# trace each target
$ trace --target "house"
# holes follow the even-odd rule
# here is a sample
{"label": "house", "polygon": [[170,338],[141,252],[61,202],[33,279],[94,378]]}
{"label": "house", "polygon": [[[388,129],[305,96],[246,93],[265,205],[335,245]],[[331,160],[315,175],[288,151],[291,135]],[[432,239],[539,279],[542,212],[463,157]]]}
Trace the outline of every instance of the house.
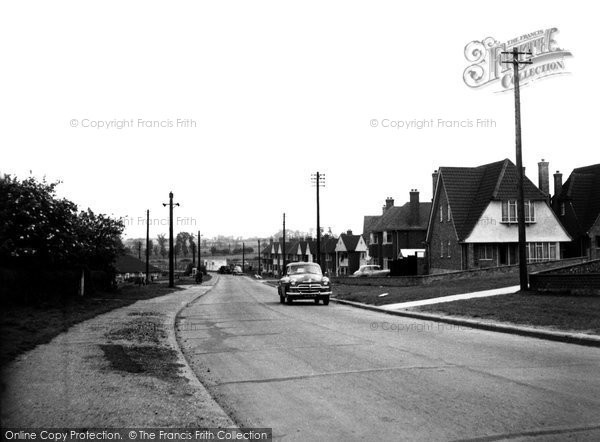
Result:
{"label": "house", "polygon": [[[517,167],[508,159],[500,161],[476,167],[443,167],[433,173],[434,195],[427,233],[428,256],[430,273],[472,269],[496,266],[518,264],[517,189]],[[561,259],[561,243],[570,242],[571,238],[550,207],[547,193],[543,192],[525,176],[524,184],[526,235],[527,247],[526,251],[528,262]],[[547,188],[547,182],[540,187]]]}
{"label": "house", "polygon": [[[339,243],[339,239],[327,234],[322,236],[320,241],[321,265],[323,272],[332,275],[337,274],[340,262],[344,268],[343,272],[349,272],[348,268],[358,268],[355,263],[366,263],[367,255],[367,246],[361,235],[353,235],[350,231],[343,235],[342,243]],[[316,262],[317,250],[316,240],[312,238],[288,238],[285,244],[285,262]],[[277,241],[270,240],[270,244],[261,250],[262,268],[263,272],[277,274],[283,269],[284,247],[282,237]]]}
{"label": "house", "polygon": [[568,232],[573,238],[573,242],[566,245],[565,256],[570,257],[586,256],[592,259],[600,259],[600,164],[593,165],[574,169],[566,182],[562,185],[562,175],[558,170],[554,175],[554,196],[552,200],[553,209]]}
{"label": "house", "polygon": [[368,249],[366,243],[361,235],[353,235],[351,230],[348,230],[345,234],[341,234],[337,241],[335,249],[336,255],[336,266],[338,275],[350,275],[356,271],[362,265],[367,264],[368,260]]}
{"label": "house", "polygon": [[431,202],[420,202],[418,189],[411,189],[409,196],[409,201],[401,206],[395,206],[393,198],[387,198],[382,215],[375,217],[366,215],[364,219],[363,235],[368,236],[368,253],[371,258],[371,263],[380,265],[384,269],[390,269],[393,261],[417,254],[423,259],[425,251],[425,243],[431,206]]}
{"label": "house", "polygon": [[[146,274],[146,263],[143,261],[131,255],[123,254],[116,258],[114,265],[116,272],[116,280],[121,282],[136,277],[145,278]],[[149,264],[149,268],[150,278],[153,280],[159,278],[162,272],[159,268]]]}

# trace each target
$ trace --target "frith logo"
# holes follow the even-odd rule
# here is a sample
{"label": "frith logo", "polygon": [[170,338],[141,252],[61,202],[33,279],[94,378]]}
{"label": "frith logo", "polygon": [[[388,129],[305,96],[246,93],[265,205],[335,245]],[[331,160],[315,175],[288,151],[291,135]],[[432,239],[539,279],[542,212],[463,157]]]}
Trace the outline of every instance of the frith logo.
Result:
{"label": "frith logo", "polygon": [[521,52],[532,52],[530,60],[534,63],[524,66],[519,73],[520,86],[550,76],[569,73],[565,70],[565,58],[572,56],[571,52],[558,47],[554,37],[559,32],[557,28],[544,29],[501,43],[490,37],[484,39],[480,41],[473,41],[467,44],[464,51],[466,60],[471,63],[465,70],[463,74],[464,81],[470,88],[480,88],[484,86],[495,85],[498,90],[494,92],[501,92],[512,90],[514,82],[514,76],[511,65],[502,63],[506,58],[501,52],[509,52],[515,47]]}

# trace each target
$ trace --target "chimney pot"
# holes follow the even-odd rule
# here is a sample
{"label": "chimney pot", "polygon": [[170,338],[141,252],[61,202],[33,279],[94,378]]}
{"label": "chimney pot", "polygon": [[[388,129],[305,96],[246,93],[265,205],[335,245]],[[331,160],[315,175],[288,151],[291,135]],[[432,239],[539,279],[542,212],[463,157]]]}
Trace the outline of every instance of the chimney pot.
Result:
{"label": "chimney pot", "polygon": [[352,235],[352,230],[347,230],[347,235],[350,235],[348,236]]}

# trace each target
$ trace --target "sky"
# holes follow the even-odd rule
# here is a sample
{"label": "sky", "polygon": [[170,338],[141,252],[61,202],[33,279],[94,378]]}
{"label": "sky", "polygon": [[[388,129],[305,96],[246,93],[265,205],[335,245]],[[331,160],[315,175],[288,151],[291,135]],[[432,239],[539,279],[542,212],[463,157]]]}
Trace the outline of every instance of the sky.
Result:
{"label": "sky", "polygon": [[[168,209],[163,206],[171,190],[180,206],[175,209],[175,230],[248,237],[272,235],[280,229],[284,211],[288,229],[307,231],[316,225],[315,187],[311,187],[311,173],[324,172],[327,184],[321,190],[321,225],[335,232],[362,231],[363,215],[378,215],[388,196],[400,205],[408,201],[410,189],[419,189],[421,201],[431,200],[431,172],[441,166],[475,166],[508,158],[515,161],[514,97],[512,91],[497,92],[498,83],[474,89],[466,85],[462,74],[471,63],[464,57],[466,44],[491,37],[502,43],[536,31],[555,28],[555,44],[573,55],[564,59],[564,73],[530,82],[522,88],[523,162],[529,178],[537,184],[537,161],[549,160],[551,173],[559,169],[566,179],[573,168],[600,162],[597,138],[599,91],[597,75],[599,68],[594,2],[516,1],[493,2],[283,1],[165,2],[148,1],[60,2],[1,2],[0,11],[0,173],[60,180],[59,195],[93,211],[125,218],[127,238],[145,235],[145,210],[151,211],[151,235],[167,232]],[[471,122],[472,127],[448,127],[447,122]],[[433,121],[430,127],[416,128],[418,121]],[[477,120],[493,122],[486,127],[477,127]]]}

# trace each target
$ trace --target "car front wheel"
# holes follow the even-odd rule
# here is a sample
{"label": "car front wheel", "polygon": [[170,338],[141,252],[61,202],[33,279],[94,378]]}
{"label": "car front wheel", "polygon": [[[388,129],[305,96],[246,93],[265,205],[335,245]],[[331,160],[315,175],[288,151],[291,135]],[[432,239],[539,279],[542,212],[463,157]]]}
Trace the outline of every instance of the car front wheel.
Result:
{"label": "car front wheel", "polygon": [[324,305],[328,305],[329,303],[329,296],[325,296],[327,297],[323,297],[322,300]]}

